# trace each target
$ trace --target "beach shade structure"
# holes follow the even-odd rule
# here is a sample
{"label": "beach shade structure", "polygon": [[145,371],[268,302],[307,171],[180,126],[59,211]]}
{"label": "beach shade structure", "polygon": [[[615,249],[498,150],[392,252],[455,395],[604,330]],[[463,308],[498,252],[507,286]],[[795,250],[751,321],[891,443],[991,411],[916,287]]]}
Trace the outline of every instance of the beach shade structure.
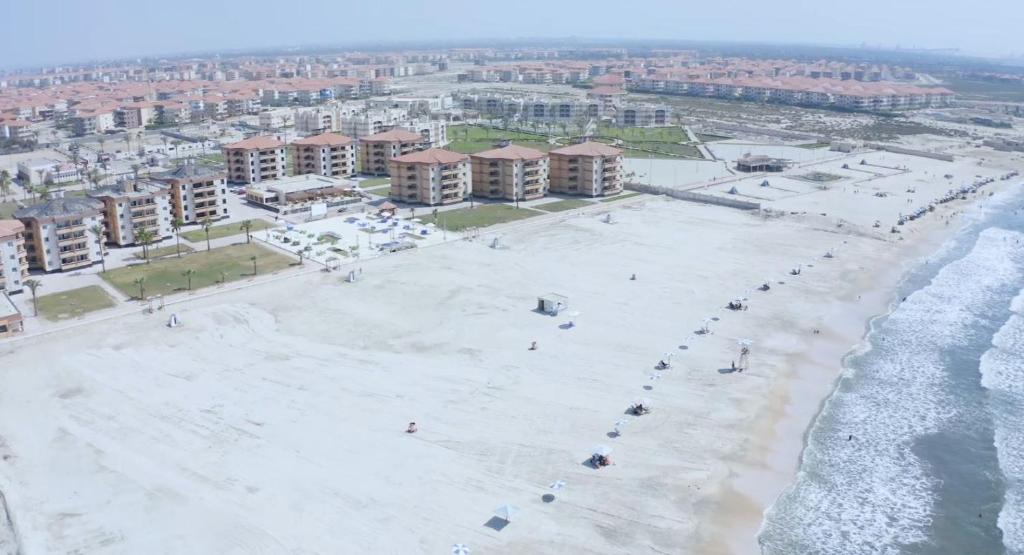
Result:
{"label": "beach shade structure", "polygon": [[519,512],[519,508],[512,505],[507,504],[499,507],[494,510],[494,515],[503,520],[510,522],[515,515]]}
{"label": "beach shade structure", "polygon": [[180,319],[178,318],[176,314],[171,314],[170,318],[169,318],[167,326],[171,328],[175,328],[181,325]]}
{"label": "beach shade structure", "polygon": [[611,448],[605,445],[596,445],[592,450],[593,455],[605,457],[609,456],[612,452]]}
{"label": "beach shade structure", "polygon": [[562,489],[566,486],[566,482],[563,480],[557,480],[548,485],[550,490],[558,491]]}
{"label": "beach shade structure", "polygon": [[468,555],[471,553],[471,549],[464,544],[458,543],[452,546],[452,552],[451,550],[452,555]]}
{"label": "beach shade structure", "polygon": [[542,295],[537,298],[537,311],[545,314],[556,315],[569,306],[568,297],[553,292],[545,295]]}

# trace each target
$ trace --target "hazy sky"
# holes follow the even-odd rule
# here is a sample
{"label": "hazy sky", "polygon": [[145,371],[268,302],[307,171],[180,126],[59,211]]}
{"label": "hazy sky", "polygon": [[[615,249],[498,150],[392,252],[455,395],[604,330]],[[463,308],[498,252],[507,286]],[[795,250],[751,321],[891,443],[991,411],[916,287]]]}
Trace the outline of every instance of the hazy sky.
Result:
{"label": "hazy sky", "polygon": [[6,23],[0,37],[0,68],[92,59],[228,49],[362,42],[386,43],[403,40],[574,37],[679,39],[894,46],[935,48],[956,47],[968,53],[998,56],[1024,52],[1024,0],[976,0],[968,2],[948,0],[864,0],[840,3],[833,0],[728,0],[724,1],[662,0],[517,0],[498,2],[483,0],[163,0],[0,0],[0,20]]}

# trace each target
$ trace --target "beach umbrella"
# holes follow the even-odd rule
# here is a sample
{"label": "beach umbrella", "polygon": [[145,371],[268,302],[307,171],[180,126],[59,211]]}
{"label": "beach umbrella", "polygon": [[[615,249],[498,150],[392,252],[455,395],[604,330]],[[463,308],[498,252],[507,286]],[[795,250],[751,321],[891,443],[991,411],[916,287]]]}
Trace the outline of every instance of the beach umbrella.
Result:
{"label": "beach umbrella", "polygon": [[511,505],[506,504],[501,506],[494,510],[494,514],[498,517],[506,521],[506,522],[510,522],[512,517],[519,512],[519,508]]}
{"label": "beach umbrella", "polygon": [[607,456],[611,454],[613,450],[609,447],[604,445],[598,445],[593,448],[592,453],[599,456]]}
{"label": "beach umbrella", "polygon": [[566,486],[566,482],[563,480],[557,480],[548,485],[551,490],[553,490],[558,491]]}
{"label": "beach umbrella", "polygon": [[458,543],[452,546],[452,552],[451,550],[452,555],[468,555],[471,553],[471,549],[464,544]]}

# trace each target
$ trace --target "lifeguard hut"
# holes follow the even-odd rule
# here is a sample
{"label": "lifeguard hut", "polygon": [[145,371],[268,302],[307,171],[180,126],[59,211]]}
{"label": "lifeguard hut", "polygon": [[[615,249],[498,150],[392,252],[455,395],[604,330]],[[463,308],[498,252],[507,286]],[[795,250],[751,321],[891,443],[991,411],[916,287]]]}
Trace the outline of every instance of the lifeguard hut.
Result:
{"label": "lifeguard hut", "polygon": [[537,311],[545,314],[556,315],[561,311],[569,307],[568,298],[562,295],[555,293],[548,293],[537,298]]}

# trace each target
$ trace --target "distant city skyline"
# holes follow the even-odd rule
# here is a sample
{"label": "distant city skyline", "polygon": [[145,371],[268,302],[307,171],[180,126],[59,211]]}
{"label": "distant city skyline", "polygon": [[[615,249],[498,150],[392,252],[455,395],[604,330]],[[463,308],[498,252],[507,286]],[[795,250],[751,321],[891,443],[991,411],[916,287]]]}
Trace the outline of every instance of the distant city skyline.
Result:
{"label": "distant city skyline", "polygon": [[636,0],[628,3],[522,0],[507,8],[463,0],[442,0],[426,3],[403,0],[385,3],[362,3],[308,0],[283,10],[280,3],[263,0],[212,2],[181,0],[173,4],[142,2],[47,0],[35,2],[14,2],[4,7],[8,28],[0,38],[0,46],[7,55],[0,59],[0,67],[11,68],[190,53],[352,44],[384,46],[391,43],[436,41],[539,40],[569,36],[590,39],[722,41],[892,47],[959,50],[963,54],[996,57],[1019,54],[1024,49],[1014,26],[1024,18],[1024,6],[1009,0],[982,0],[967,11],[947,0],[937,2],[865,0],[854,8],[837,9],[828,3],[780,0],[770,5],[752,0],[736,0],[727,5],[661,0]]}

